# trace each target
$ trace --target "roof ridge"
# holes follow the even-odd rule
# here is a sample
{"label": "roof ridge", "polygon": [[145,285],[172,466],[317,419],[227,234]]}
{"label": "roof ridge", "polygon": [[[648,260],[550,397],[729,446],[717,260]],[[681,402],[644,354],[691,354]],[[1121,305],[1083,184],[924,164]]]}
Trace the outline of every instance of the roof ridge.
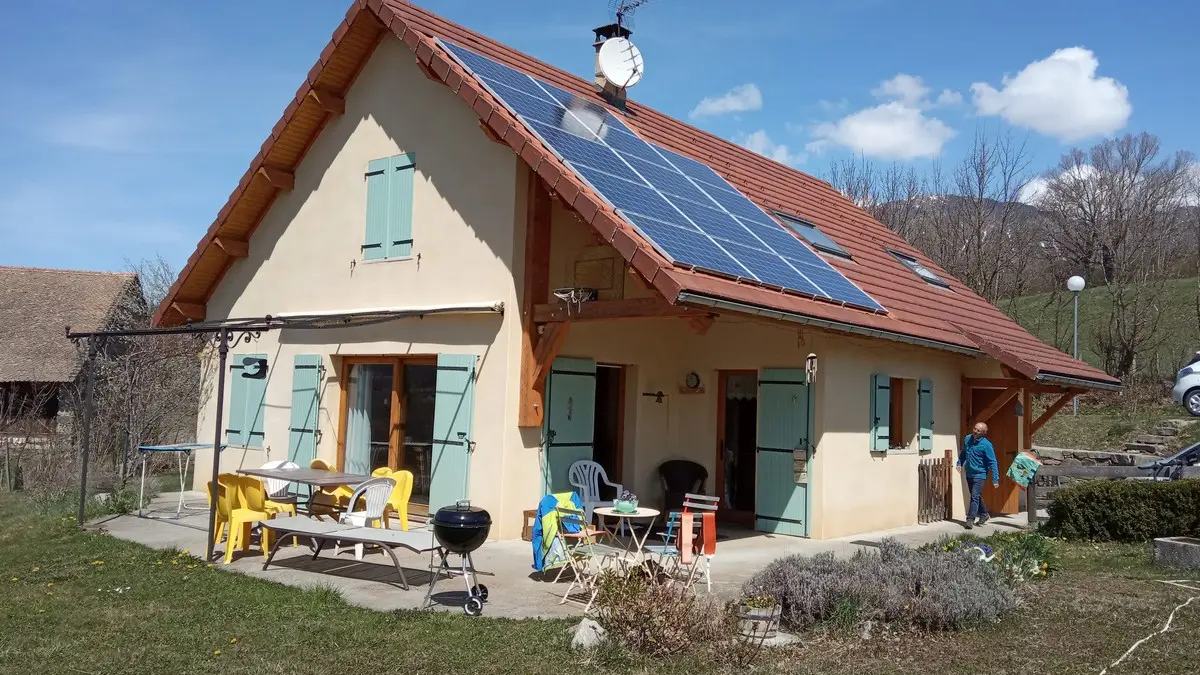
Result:
{"label": "roof ridge", "polygon": [[136,276],[136,272],[131,272],[125,271],[115,272],[99,270],[83,270],[60,268],[51,268],[26,266],[0,265],[0,270],[24,271],[43,272],[78,274],[103,275],[108,276]]}

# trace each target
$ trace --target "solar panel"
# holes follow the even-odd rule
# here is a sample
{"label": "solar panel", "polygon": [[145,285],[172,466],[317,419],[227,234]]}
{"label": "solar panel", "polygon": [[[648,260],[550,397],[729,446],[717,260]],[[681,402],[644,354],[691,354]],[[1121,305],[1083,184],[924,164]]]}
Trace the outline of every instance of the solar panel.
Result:
{"label": "solar panel", "polygon": [[497,98],[666,257],[675,264],[755,282],[838,303],[880,312],[887,311],[706,164],[645,141],[606,108],[442,39],[441,45],[488,87]]}

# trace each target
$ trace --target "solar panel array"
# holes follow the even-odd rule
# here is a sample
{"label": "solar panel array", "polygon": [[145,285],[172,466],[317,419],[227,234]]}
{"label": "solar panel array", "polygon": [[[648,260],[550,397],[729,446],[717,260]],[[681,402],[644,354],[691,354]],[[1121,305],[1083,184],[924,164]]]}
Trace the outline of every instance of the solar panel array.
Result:
{"label": "solar panel array", "polygon": [[813,297],[878,312],[887,311],[708,166],[641,139],[624,122],[603,107],[445,40],[441,45],[478,78],[545,143],[662,254],[676,264],[778,287]]}

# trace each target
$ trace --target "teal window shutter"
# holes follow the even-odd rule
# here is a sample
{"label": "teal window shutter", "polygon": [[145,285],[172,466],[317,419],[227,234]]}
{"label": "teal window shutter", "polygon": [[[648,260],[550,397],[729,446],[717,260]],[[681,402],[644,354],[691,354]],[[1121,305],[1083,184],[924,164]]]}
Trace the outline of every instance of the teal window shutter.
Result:
{"label": "teal window shutter", "polygon": [[265,397],[268,378],[267,354],[253,354],[243,357],[243,378],[245,382],[245,409],[244,446],[256,448],[262,448],[264,444]]}
{"label": "teal window shutter", "polygon": [[415,171],[415,156],[413,152],[389,158],[388,239],[387,257],[392,258],[407,257],[411,255],[413,243],[412,223],[413,219],[413,195]]}
{"label": "teal window shutter", "polygon": [[365,260],[409,257],[412,253],[413,191],[415,172],[415,153],[406,154],[369,161],[366,177],[367,187],[366,232],[362,249]]}
{"label": "teal window shutter", "polygon": [[240,446],[245,444],[246,380],[243,376],[244,372],[243,361],[244,355],[235,355],[231,359],[227,384],[230,391],[229,401],[223,412],[226,432],[226,443],[232,446]]}
{"label": "teal window shutter", "polygon": [[473,446],[472,435],[476,363],[476,355],[438,354],[437,366],[429,504],[430,513],[468,497],[470,458]]}
{"label": "teal window shutter", "polygon": [[931,451],[933,447],[933,384],[932,380],[924,378],[919,381],[919,422],[920,426],[919,439],[919,451],[924,452]]}
{"label": "teal window shutter", "polygon": [[871,378],[871,450],[875,452],[886,452],[890,445],[890,376],[885,374],[873,374]]}
{"label": "teal window shutter", "polygon": [[316,456],[320,377],[322,370],[322,357],[318,355],[302,355],[294,357],[288,453],[288,459],[306,468]]}
{"label": "teal window shutter", "polygon": [[362,251],[365,260],[384,259],[387,254],[386,240],[388,235],[389,177],[390,158],[372,160],[368,165],[368,171],[366,175],[367,190],[366,219],[366,232]]}

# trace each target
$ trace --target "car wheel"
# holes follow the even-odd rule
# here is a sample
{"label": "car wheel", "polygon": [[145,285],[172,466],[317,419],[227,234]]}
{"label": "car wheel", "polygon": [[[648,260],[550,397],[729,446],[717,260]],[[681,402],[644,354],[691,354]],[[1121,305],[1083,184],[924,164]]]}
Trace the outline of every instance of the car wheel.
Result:
{"label": "car wheel", "polygon": [[1184,404],[1190,415],[1200,417],[1200,387],[1187,392],[1184,397]]}

